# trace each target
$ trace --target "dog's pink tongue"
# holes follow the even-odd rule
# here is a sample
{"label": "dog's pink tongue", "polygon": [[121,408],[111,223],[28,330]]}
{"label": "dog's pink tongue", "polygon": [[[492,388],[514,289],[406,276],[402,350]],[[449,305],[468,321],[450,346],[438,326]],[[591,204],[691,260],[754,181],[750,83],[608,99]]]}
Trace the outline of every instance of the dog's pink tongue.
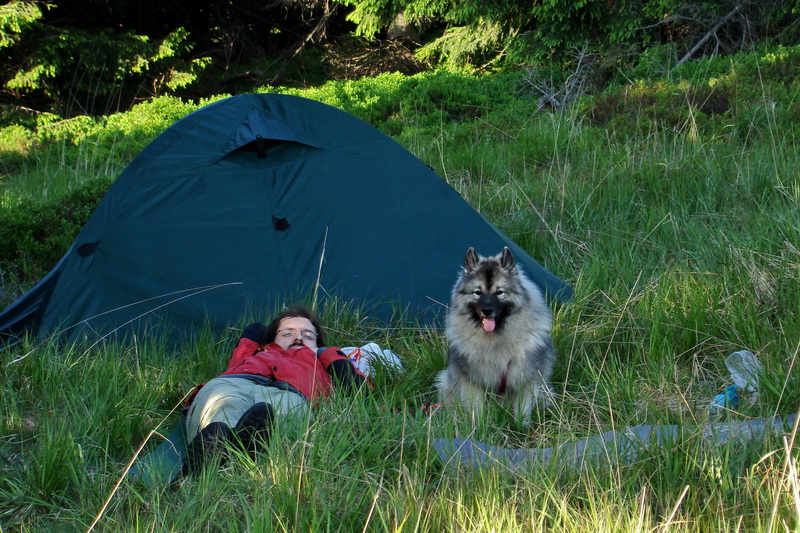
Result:
{"label": "dog's pink tongue", "polygon": [[483,327],[486,332],[493,332],[495,328],[495,319],[490,317],[486,317],[482,318]]}

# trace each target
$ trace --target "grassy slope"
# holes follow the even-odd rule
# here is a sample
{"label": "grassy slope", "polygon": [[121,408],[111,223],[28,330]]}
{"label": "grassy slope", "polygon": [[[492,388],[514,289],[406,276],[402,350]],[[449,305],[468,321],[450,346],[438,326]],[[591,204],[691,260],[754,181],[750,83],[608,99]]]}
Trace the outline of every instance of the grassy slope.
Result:
{"label": "grassy slope", "polygon": [[[700,78],[718,80],[702,101],[710,102],[724,90],[752,91],[725,112],[701,112],[689,85],[678,80],[622,88],[565,111],[536,113],[536,96],[511,83],[383,78],[372,85],[339,84],[312,94],[373,121],[433,167],[477,208],[552,270],[575,285],[575,302],[556,311],[554,338],[560,357],[555,378],[560,397],[528,432],[515,427],[501,411],[475,424],[464,414],[442,412],[433,417],[395,413],[386,407],[414,407],[432,398],[432,375],[443,366],[446,344],[440,332],[411,328],[375,333],[354,311],[327,310],[335,344],[349,345],[372,339],[402,355],[409,372],[399,378],[378,375],[377,392],[364,399],[337,398],[321,408],[305,441],[276,440],[257,463],[244,458],[183,481],[175,488],[153,489],[123,483],[95,528],[104,531],[167,530],[271,530],[568,531],[785,531],[800,527],[796,440],[772,437],[713,448],[688,429],[670,446],[648,450],[633,464],[613,464],[576,471],[551,465],[516,475],[501,469],[478,472],[442,466],[430,449],[433,436],[467,436],[506,447],[543,447],[633,424],[704,423],[708,400],[729,383],[723,357],[740,347],[755,351],[766,368],[758,398],[747,397],[739,410],[720,417],[735,421],[796,411],[799,399],[797,357],[800,346],[800,224],[797,138],[791,110],[798,88],[796,82],[753,76],[743,80],[739,70],[710,63],[698,68]],[[4,426],[0,440],[0,523],[6,531],[85,530],[95,519],[136,448],[195,384],[223,368],[232,339],[202,331],[196,342],[165,358],[163,345],[148,339],[126,346],[60,348],[49,344],[22,347],[0,366],[0,402]],[[93,160],[92,171],[119,166],[97,143],[90,157],[46,169],[64,169],[66,181],[79,181],[81,164]],[[761,72],[772,64],[767,56],[758,56]]]}

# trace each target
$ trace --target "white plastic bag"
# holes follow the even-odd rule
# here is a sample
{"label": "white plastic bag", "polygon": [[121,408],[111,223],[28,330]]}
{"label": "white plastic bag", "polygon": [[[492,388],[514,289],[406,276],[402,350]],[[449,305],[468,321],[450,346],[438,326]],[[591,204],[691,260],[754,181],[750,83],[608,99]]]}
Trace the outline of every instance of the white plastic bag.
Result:
{"label": "white plastic bag", "polygon": [[761,366],[754,354],[747,350],[740,350],[729,355],[726,359],[725,363],[735,384],[740,388],[748,392],[756,392],[758,383],[759,376],[761,372]]}
{"label": "white plastic bag", "polygon": [[351,360],[358,370],[362,372],[368,378],[377,366],[391,367],[395,371],[402,372],[404,368],[399,357],[388,349],[383,349],[376,343],[371,342],[360,347],[346,347],[341,349],[350,360]]}
{"label": "white plastic bag", "polygon": [[723,409],[734,409],[738,407],[741,399],[740,391],[747,392],[749,401],[754,403],[758,397],[757,385],[761,370],[761,366],[753,353],[747,350],[740,350],[731,354],[726,358],[725,363],[734,384],[727,387],[724,391],[713,398],[711,402],[710,413],[716,413]]}

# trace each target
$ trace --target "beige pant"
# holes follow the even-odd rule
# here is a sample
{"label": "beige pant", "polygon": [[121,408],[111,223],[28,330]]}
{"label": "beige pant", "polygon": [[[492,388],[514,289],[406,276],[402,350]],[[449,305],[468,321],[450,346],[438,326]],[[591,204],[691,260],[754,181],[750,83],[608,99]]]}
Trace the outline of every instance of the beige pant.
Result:
{"label": "beige pant", "polygon": [[186,419],[186,440],[190,443],[202,429],[214,422],[223,422],[233,429],[244,413],[257,403],[264,402],[271,405],[275,416],[274,426],[284,434],[299,436],[305,427],[311,414],[308,403],[304,397],[297,393],[259,384],[242,377],[221,377],[210,380],[202,387],[190,407]]}

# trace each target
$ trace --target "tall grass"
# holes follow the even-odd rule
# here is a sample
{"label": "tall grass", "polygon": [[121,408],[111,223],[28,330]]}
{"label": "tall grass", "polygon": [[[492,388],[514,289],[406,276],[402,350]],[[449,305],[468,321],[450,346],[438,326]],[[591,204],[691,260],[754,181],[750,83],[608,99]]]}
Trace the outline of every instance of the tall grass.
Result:
{"label": "tall grass", "polygon": [[[0,386],[3,425],[0,440],[0,522],[3,531],[87,530],[96,520],[95,531],[561,531],[780,532],[800,529],[796,433],[730,440],[718,446],[702,438],[698,428],[710,421],[739,421],[797,411],[800,343],[800,188],[797,139],[775,126],[777,119],[752,122],[749,135],[706,133],[702,126],[673,129],[656,127],[636,135],[592,125],[577,109],[535,115],[533,103],[520,99],[484,109],[478,118],[420,122],[409,119],[396,137],[550,270],[573,284],[575,301],[555,309],[554,340],[559,356],[555,377],[557,401],[525,431],[499,407],[479,421],[460,411],[441,410],[428,417],[419,407],[434,399],[432,377],[445,363],[446,343],[441,331],[409,324],[376,330],[358,309],[339,301],[323,311],[333,345],[356,345],[372,340],[400,355],[407,370],[403,374],[379,373],[370,394],[338,395],[319,406],[302,439],[276,438],[255,458],[240,456],[164,488],[124,482],[114,490],[126,464],[151,431],[168,432],[185,392],[223,370],[236,334],[202,331],[188,344],[171,349],[157,339],[140,339],[124,345],[27,344],[1,356]],[[470,438],[508,448],[543,448],[635,424],[678,424],[683,429],[674,440],[642,451],[634,462],[610,461],[578,467],[546,462],[517,472],[503,467],[477,470],[438,458],[431,443],[438,437]],[[746,394],[737,410],[710,415],[709,400],[730,383],[723,357],[743,347],[755,352],[765,368],[757,396]],[[691,127],[693,109],[689,104],[682,111]]]}

